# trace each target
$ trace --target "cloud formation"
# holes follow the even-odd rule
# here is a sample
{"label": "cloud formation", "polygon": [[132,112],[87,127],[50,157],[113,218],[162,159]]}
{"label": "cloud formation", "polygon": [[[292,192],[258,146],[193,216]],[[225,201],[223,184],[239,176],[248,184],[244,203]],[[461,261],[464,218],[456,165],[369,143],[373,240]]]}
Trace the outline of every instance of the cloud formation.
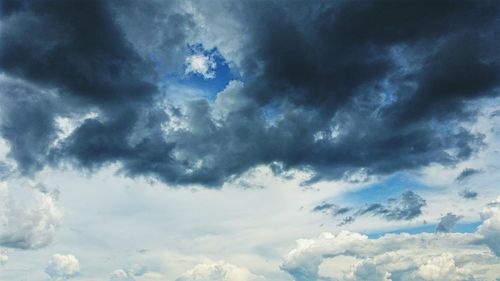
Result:
{"label": "cloud formation", "polygon": [[9,191],[9,187],[4,183],[0,183],[0,196],[2,199],[0,206],[0,220],[2,227],[0,230],[0,245],[5,247],[21,249],[36,249],[44,247],[50,244],[53,240],[55,234],[59,227],[63,215],[62,211],[58,206],[56,200],[57,193],[44,192],[28,186],[28,196],[30,200],[21,200],[23,196],[12,196]]}
{"label": "cloud formation", "polygon": [[500,196],[498,196],[497,199],[484,208],[481,213],[481,218],[483,222],[478,228],[478,233],[483,236],[483,240],[492,250],[497,256],[500,256],[500,239],[497,238],[500,237]]}
{"label": "cloud formation", "polygon": [[202,54],[194,54],[187,57],[186,60],[186,67],[185,74],[196,74],[200,75],[205,79],[211,79],[215,78],[214,70],[217,66],[217,65],[213,58],[209,56]]}
{"label": "cloud formation", "polygon": [[[323,179],[344,179],[361,171],[367,175],[385,175],[401,170],[419,169],[434,163],[452,165],[469,158],[483,145],[483,136],[460,125],[475,116],[473,101],[497,96],[500,77],[500,65],[495,52],[500,47],[497,39],[499,4],[494,1],[441,1],[437,3],[403,3],[391,1],[290,3],[285,1],[228,3],[208,6],[201,1],[185,5],[179,2],[81,1],[77,4],[54,0],[19,3],[3,2],[0,58],[2,102],[1,136],[10,143],[9,156],[16,161],[21,174],[30,176],[48,165],[57,166],[69,164],[82,169],[93,170],[112,163],[120,164],[125,175],[152,177],[172,185],[200,184],[209,187],[217,187],[259,165],[278,163],[286,170],[307,168],[313,175],[308,184]],[[221,119],[219,106],[203,97],[177,104],[165,97],[183,94],[161,92],[189,71],[212,79],[216,64],[205,56],[190,53],[190,45],[204,43],[220,50],[242,85],[232,90],[241,102],[228,104]],[[54,143],[59,131],[58,118],[79,119],[95,111],[95,116],[85,118],[64,138]],[[244,29],[237,39],[229,27],[221,28],[216,20],[206,21],[214,15],[222,15]],[[20,117],[14,113],[21,107],[27,113]]]}
{"label": "cloud formation", "polygon": [[451,232],[451,231],[453,228],[461,218],[461,216],[458,216],[452,213],[447,213],[445,216],[441,217],[441,218],[436,228],[436,232]]}
{"label": "cloud formation", "polygon": [[321,276],[319,272],[320,265],[328,259],[335,261],[336,257],[347,256],[355,258],[352,267],[346,266],[342,276],[336,276],[340,280],[472,280],[491,280],[498,272],[500,248],[497,237],[500,233],[499,198],[484,209],[481,214],[483,221],[475,233],[453,233],[387,234],[377,239],[370,239],[366,236],[358,233],[343,231],[337,234],[325,233],[316,238],[310,239],[301,239],[297,241],[297,246],[286,255],[281,268],[292,276],[296,281],[322,280],[333,280],[326,276]]}
{"label": "cloud formation", "polygon": [[461,191],[460,190],[459,194],[462,198],[467,199],[476,199],[478,195],[479,194],[475,191],[467,189],[465,189]]}
{"label": "cloud formation", "polygon": [[354,222],[355,219],[360,216],[367,215],[379,216],[389,221],[410,220],[414,219],[422,214],[422,208],[427,205],[426,201],[420,196],[412,191],[405,191],[397,198],[391,198],[387,199],[386,203],[371,203],[364,206],[356,208],[352,207],[340,207],[335,204],[325,202],[314,207],[312,211],[315,212],[320,212],[327,213],[335,217],[342,215],[350,214],[343,218],[340,225],[343,225]]}
{"label": "cloud formation", "polygon": [[255,281],[264,280],[264,279],[251,273],[251,272],[244,268],[239,267],[225,262],[208,262],[197,265],[192,269],[186,272],[180,277],[175,280],[178,281],[191,281],[200,280],[223,281]]}
{"label": "cloud formation", "polygon": [[456,178],[456,181],[459,182],[463,182],[467,179],[476,174],[481,173],[481,170],[471,168],[467,168],[463,170],[462,171]]}
{"label": "cloud formation", "polygon": [[131,273],[123,269],[118,269],[114,271],[113,271],[110,276],[110,281],[135,281],[135,279]]}
{"label": "cloud formation", "polygon": [[51,280],[58,281],[62,281],[67,280],[75,276],[79,273],[80,269],[80,264],[78,260],[75,256],[71,255],[54,254],[51,258],[45,270],[45,271],[51,278]]}
{"label": "cloud formation", "polygon": [[426,201],[421,197],[417,194],[411,191],[407,191],[402,193],[399,198],[388,198],[386,205],[378,203],[371,204],[359,210],[356,214],[357,216],[367,214],[382,216],[388,220],[410,220],[422,214],[422,208],[426,205]]}

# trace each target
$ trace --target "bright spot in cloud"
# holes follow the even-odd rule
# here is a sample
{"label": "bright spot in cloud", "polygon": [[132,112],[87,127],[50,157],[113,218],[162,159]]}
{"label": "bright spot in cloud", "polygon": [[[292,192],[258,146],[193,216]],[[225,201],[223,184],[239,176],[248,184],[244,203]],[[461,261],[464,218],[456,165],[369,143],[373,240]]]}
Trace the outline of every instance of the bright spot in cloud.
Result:
{"label": "bright spot in cloud", "polygon": [[215,69],[217,65],[215,61],[211,56],[207,56],[202,54],[194,54],[187,57],[186,60],[186,67],[185,74],[197,74],[203,76],[204,79],[211,79],[215,78]]}

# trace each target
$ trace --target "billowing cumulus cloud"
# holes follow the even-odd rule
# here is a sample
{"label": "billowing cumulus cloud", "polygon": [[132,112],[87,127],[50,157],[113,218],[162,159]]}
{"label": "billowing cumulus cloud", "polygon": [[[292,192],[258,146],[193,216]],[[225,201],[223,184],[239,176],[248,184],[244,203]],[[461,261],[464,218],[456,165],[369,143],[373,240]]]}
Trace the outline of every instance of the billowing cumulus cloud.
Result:
{"label": "billowing cumulus cloud", "polygon": [[340,280],[477,280],[494,280],[500,269],[499,249],[498,239],[500,220],[498,200],[486,206],[481,215],[483,221],[475,233],[452,233],[388,234],[376,239],[371,239],[364,235],[358,233],[343,231],[337,234],[325,233],[316,238],[310,239],[301,239],[297,241],[297,246],[284,257],[282,269],[291,275],[296,281],[323,280],[333,280],[326,276],[320,276],[320,267],[326,260],[346,256],[352,257],[356,260],[349,266],[345,266],[341,276],[335,276]]}
{"label": "billowing cumulus cloud", "polygon": [[79,273],[80,269],[80,264],[78,260],[75,256],[68,254],[69,255],[58,254],[54,254],[51,258],[45,270],[45,271],[51,278],[51,280],[58,281],[62,281],[67,280],[73,277]]}
{"label": "billowing cumulus cloud", "polygon": [[[15,160],[20,173],[31,176],[48,165],[57,166],[69,164],[89,171],[116,162],[124,175],[152,177],[172,185],[198,184],[217,187],[258,165],[279,163],[284,171],[291,169],[306,169],[314,175],[307,183],[325,179],[346,179],[360,171],[369,176],[421,168],[434,163],[452,165],[469,158],[483,146],[483,136],[462,126],[462,122],[475,117],[474,101],[496,96],[500,73],[498,58],[498,3],[494,1],[442,1],[435,3],[381,1],[359,2],[355,1],[290,3],[285,1],[255,2],[226,2],[218,4],[149,1],[141,3],[126,1],[83,1],[73,2],[47,0],[15,4],[9,1],[2,2],[0,64],[2,75],[0,83],[2,107],[0,134],[10,145],[9,157]],[[165,98],[179,95],[170,84],[181,83],[186,75],[200,75],[216,82],[217,63],[204,53],[193,53],[191,46],[206,44],[208,49],[216,48],[226,59],[235,82],[218,95],[215,103],[203,96],[179,104]],[[81,120],[62,140],[57,119]],[[232,23],[230,27],[221,27],[214,14]],[[26,112],[21,117],[15,114],[20,107]]]}
{"label": "billowing cumulus cloud", "polygon": [[62,211],[58,206],[56,201],[57,197],[57,192],[43,192],[33,187],[27,187],[28,196],[17,195],[5,184],[0,182],[0,196],[2,200],[0,204],[0,219],[2,227],[0,230],[0,245],[6,247],[22,249],[35,249],[47,246],[51,243],[59,227],[62,217]]}
{"label": "billowing cumulus cloud", "polygon": [[496,200],[483,209],[481,216],[483,222],[478,228],[478,233],[482,235],[485,243],[498,255],[500,256],[500,202],[500,195]]}
{"label": "billowing cumulus cloud", "polygon": [[182,276],[176,279],[176,281],[191,281],[200,280],[223,281],[255,281],[264,280],[264,279],[252,273],[248,270],[225,262],[208,262],[197,265],[192,269],[183,274]]}

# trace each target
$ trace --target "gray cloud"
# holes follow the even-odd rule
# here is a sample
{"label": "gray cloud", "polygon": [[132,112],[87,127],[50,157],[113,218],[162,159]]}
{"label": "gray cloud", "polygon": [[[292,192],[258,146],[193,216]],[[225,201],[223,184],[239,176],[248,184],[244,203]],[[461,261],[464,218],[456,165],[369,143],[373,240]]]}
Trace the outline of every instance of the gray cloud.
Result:
{"label": "gray cloud", "polygon": [[426,201],[421,197],[417,194],[411,191],[407,191],[402,193],[399,198],[389,198],[385,204],[375,203],[371,204],[363,208],[356,212],[356,216],[358,216],[366,214],[370,214],[383,217],[388,220],[410,220],[416,218],[422,214],[422,208],[426,205]]}
{"label": "gray cloud", "polygon": [[478,193],[477,192],[472,190],[465,189],[461,191],[460,190],[459,195],[462,197],[466,199],[475,199],[478,195]]}
{"label": "gray cloud", "polygon": [[[298,240],[296,247],[283,257],[283,263],[281,269],[291,275],[296,281],[327,280],[363,281],[368,280],[392,280],[396,281],[415,280],[488,280],[497,275],[497,270],[492,264],[498,264],[498,256],[500,252],[500,242],[498,238],[500,231],[500,198],[484,207],[481,217],[482,222],[474,233],[450,233],[386,234],[379,238],[373,239],[359,233],[344,231],[334,234],[326,232],[317,237]],[[351,266],[344,266],[344,275],[334,278],[322,275],[328,272],[328,264],[323,262],[328,259],[334,259],[341,256],[349,256],[357,259]],[[448,213],[444,220],[457,220],[454,215]]]}
{"label": "gray cloud", "polygon": [[351,209],[352,208],[346,207],[340,207],[335,204],[331,203],[326,203],[326,202],[314,207],[313,210],[315,212],[323,212],[331,214],[332,216],[336,216],[341,215],[348,213]]}
{"label": "gray cloud", "polygon": [[481,170],[471,168],[467,168],[463,170],[462,170],[460,174],[456,177],[456,181],[459,182],[463,182],[467,179],[474,175],[481,173]]}
{"label": "gray cloud", "polygon": [[334,217],[351,213],[349,215],[344,217],[340,223],[340,226],[354,222],[356,218],[365,215],[379,216],[390,221],[407,220],[411,220],[421,215],[422,213],[422,208],[426,206],[426,200],[425,200],[417,194],[412,191],[405,191],[397,198],[390,198],[384,203],[374,203],[368,204],[362,207],[340,207],[336,204],[324,202],[321,204],[316,206],[311,210],[314,212],[320,212],[332,215]]}
{"label": "gray cloud", "polygon": [[436,232],[451,232],[451,231],[453,228],[461,218],[461,216],[458,216],[452,213],[447,213],[445,216],[441,217],[440,221],[437,226],[436,228]]}
{"label": "gray cloud", "polygon": [[[500,76],[498,57],[498,3],[494,1],[442,1],[435,3],[380,1],[363,2],[351,1],[306,3],[272,2],[233,2],[212,7],[210,13],[226,14],[245,28],[245,48],[236,50],[238,59],[229,65],[243,74],[242,83],[223,92],[214,104],[202,98],[174,105],[160,89],[166,75],[183,76],[182,68],[188,49],[211,23],[198,22],[203,16],[203,3],[192,2],[199,15],[191,13],[176,2],[82,1],[72,2],[49,0],[14,4],[2,1],[0,67],[6,78],[1,81],[2,115],[0,133],[11,145],[10,157],[16,161],[21,174],[32,175],[47,165],[57,166],[69,163],[78,168],[94,170],[111,163],[120,163],[122,173],[132,177],[141,176],[153,177],[172,185],[199,184],[214,188],[258,165],[278,163],[282,171],[306,168],[315,175],[308,183],[324,179],[342,179],[361,170],[368,175],[389,174],[399,170],[416,169],[435,163],[451,165],[470,157],[483,145],[483,136],[461,127],[460,122],[474,117],[474,110],[464,105],[474,100],[495,96]],[[80,118],[91,112],[97,114],[79,121],[67,137],[54,145],[60,130],[56,123],[57,117]],[[387,219],[410,218],[412,213],[394,213],[382,206],[370,206],[370,214],[385,213]],[[214,42],[234,42],[234,32],[214,33]]]}

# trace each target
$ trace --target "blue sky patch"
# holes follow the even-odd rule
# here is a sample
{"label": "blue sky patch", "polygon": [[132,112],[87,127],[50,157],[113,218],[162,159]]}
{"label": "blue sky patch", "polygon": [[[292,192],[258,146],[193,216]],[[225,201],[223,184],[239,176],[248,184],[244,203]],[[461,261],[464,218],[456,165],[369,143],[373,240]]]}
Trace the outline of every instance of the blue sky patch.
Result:
{"label": "blue sky patch", "polygon": [[408,190],[419,191],[429,189],[429,187],[421,183],[405,172],[399,172],[391,176],[380,182],[369,185],[361,190],[346,194],[343,198],[346,201],[354,204],[362,202],[362,203],[371,202],[384,202],[391,197],[397,197],[403,192]]}

